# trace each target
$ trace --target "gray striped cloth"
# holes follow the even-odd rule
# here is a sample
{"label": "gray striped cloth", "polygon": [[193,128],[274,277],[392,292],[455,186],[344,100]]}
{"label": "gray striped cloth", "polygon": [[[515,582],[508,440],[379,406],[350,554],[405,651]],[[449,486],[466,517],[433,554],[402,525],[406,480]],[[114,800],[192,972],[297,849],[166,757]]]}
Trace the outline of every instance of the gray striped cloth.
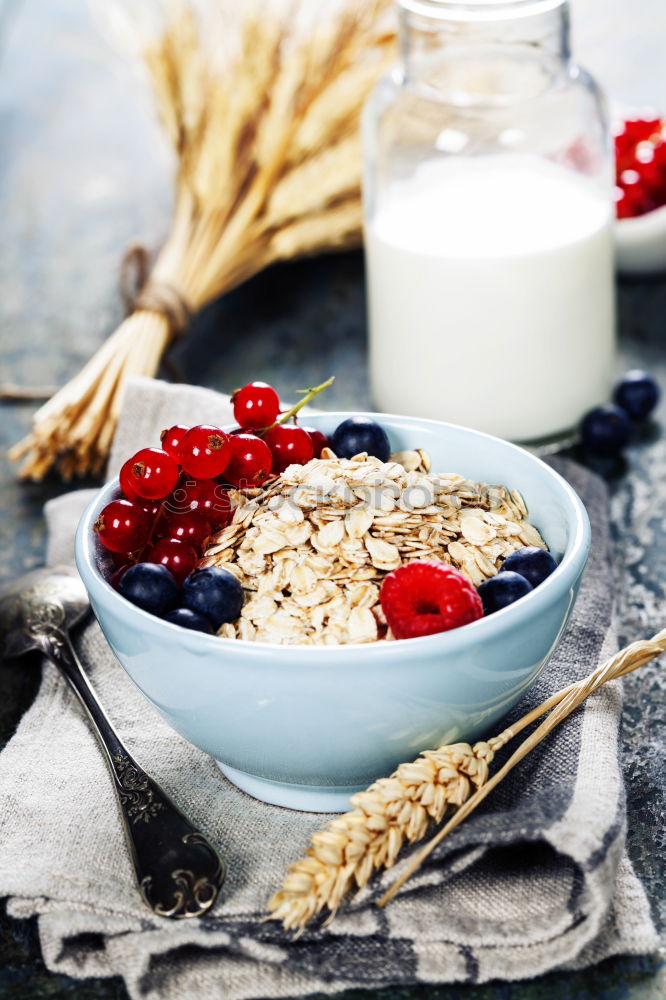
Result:
{"label": "gray striped cloth", "polygon": [[[380,910],[375,902],[404,862],[348,903],[329,927],[310,927],[297,940],[274,922],[261,922],[269,894],[278,887],[288,864],[302,855],[311,836],[328,818],[265,805],[241,793],[226,781],[213,761],[173,732],[126,677],[114,659],[94,622],[81,632],[77,645],[95,686],[133,754],[213,840],[227,860],[230,874],[214,911],[204,918],[179,923],[152,917],[139,900],[102,756],[71,694],[52,669],[44,669],[41,690],[0,759],[0,894],[9,897],[8,911],[19,918],[37,914],[43,954],[49,969],[76,977],[121,975],[132,998],[223,997],[234,1000],[332,993],[346,988],[524,979],[552,970],[581,968],[614,954],[650,954],[658,944],[645,895],[625,853],[625,801],[617,750],[622,688],[614,682],[595,694],[497,788],[475,814],[445,840],[389,906]],[[592,669],[614,649],[605,487],[593,474],[562,460],[556,464],[586,503],[593,527],[593,550],[571,622],[547,669],[514,713],[516,717]],[[208,391],[137,380],[128,393],[111,467],[172,423],[229,421],[228,400]],[[90,492],[65,495],[47,505],[50,562],[71,560],[73,531]]]}

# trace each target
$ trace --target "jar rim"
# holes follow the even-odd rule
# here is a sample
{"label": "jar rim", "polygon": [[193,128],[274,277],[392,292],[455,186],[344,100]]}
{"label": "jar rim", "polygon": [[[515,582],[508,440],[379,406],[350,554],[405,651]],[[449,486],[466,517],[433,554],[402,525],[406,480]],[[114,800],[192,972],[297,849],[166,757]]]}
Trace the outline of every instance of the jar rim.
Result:
{"label": "jar rim", "polygon": [[398,6],[405,11],[435,19],[463,21],[483,21],[506,20],[542,14],[555,10],[568,4],[568,0],[397,0]]}

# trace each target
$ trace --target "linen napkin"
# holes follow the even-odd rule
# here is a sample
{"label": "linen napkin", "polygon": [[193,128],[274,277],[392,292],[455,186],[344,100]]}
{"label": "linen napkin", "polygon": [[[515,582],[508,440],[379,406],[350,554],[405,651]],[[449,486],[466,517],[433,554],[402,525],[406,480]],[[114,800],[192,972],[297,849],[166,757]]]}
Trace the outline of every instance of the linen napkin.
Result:
{"label": "linen napkin", "polygon": [[[623,784],[618,762],[619,683],[606,685],[538,747],[438,849],[385,910],[375,903],[401,866],[384,876],[346,905],[329,927],[309,927],[297,940],[273,921],[261,922],[269,895],[278,887],[288,864],[302,855],[312,833],[327,821],[324,815],[301,813],[259,803],[227,782],[213,761],[172,731],[122,671],[93,620],[80,631],[75,642],[94,685],[132,753],[214,842],[228,862],[229,875],[213,912],[202,918],[179,922],[153,917],[139,899],[103,758],[73,696],[53,669],[45,666],[40,692],[0,759],[0,894],[9,896],[8,911],[18,918],[37,914],[43,955],[49,969],[76,977],[121,975],[132,998],[218,996],[235,1000],[332,993],[346,988],[529,978],[549,970],[579,968],[615,954],[646,954],[658,945],[645,894],[624,851],[625,813]],[[590,671],[614,649],[605,487],[594,475],[568,461],[555,463],[585,501],[593,527],[592,552],[572,619],[551,661],[512,716],[517,717],[561,687]],[[139,446],[156,443],[160,429],[178,422],[230,422],[229,400],[210,391],[138,379],[129,387],[110,463],[111,473]],[[48,503],[49,563],[71,560],[73,532],[91,491],[79,491]]]}

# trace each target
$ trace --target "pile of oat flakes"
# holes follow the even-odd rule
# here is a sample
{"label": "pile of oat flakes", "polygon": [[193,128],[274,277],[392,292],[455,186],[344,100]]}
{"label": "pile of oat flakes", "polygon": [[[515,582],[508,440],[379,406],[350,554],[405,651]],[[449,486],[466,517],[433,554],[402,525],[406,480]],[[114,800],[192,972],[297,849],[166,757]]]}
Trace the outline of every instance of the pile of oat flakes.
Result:
{"label": "pile of oat flakes", "polygon": [[290,644],[322,644],[361,643],[391,638],[379,601],[379,589],[384,575],[404,562],[420,559],[441,560],[461,570],[476,585],[494,575],[507,554],[527,544],[546,547],[538,531],[526,520],[527,512],[521,496],[505,487],[470,482],[455,474],[431,475],[429,456],[421,450],[394,453],[387,464],[366,455],[341,460],[326,448],[321,457],[302,466],[293,464],[267,489],[231,493],[236,509],[230,525],[212,537],[199,565],[224,567],[239,579],[247,594],[239,621],[221,626],[220,636]]}

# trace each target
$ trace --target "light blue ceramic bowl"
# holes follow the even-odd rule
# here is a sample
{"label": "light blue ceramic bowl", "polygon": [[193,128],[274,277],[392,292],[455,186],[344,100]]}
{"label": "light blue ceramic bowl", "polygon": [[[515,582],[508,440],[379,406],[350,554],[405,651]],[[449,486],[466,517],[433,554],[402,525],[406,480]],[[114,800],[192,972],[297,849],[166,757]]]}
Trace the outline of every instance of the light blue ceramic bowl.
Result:
{"label": "light blue ceramic bowl", "polygon": [[[347,808],[349,796],[426,748],[460,740],[472,740],[493,732],[502,718],[534,681],[556,644],[570,614],[589,549],[589,519],[578,496],[558,474],[523,449],[476,431],[433,421],[381,414],[376,416],[389,433],[393,450],[422,447],[432,455],[433,471],[454,471],[477,481],[506,484],[522,493],[532,521],[542,534],[560,565],[541,586],[509,608],[459,629],[419,639],[333,647],[301,647],[223,639],[183,629],[151,616],[128,602],[107,584],[96,567],[97,541],[92,527],[99,512],[117,491],[117,480],[103,488],[84,514],[77,533],[76,562],[104,634],[127,673],[172,726],[194,744],[213,756],[230,779],[254,797],[283,806],[314,811],[340,811]],[[308,417],[308,422],[329,433],[350,413],[331,413]]]}

